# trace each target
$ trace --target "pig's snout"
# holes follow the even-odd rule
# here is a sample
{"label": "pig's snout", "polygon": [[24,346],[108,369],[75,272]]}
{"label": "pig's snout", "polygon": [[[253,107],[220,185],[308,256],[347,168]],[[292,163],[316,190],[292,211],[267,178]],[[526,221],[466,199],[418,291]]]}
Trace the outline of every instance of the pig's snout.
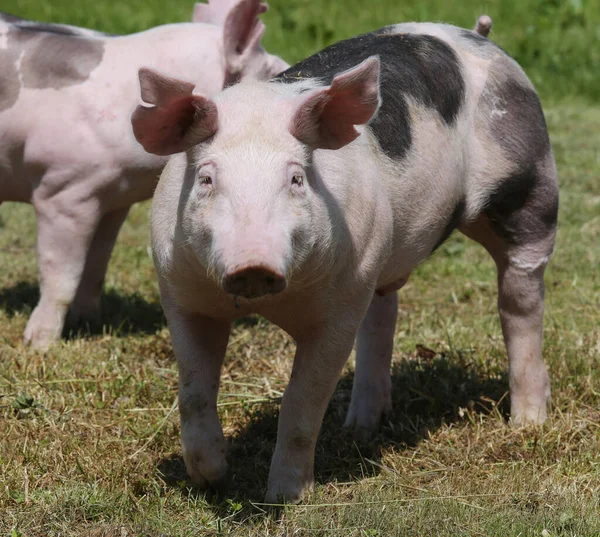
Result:
{"label": "pig's snout", "polygon": [[249,299],[261,297],[270,294],[276,294],[282,291],[286,288],[287,284],[285,277],[277,272],[269,268],[261,266],[253,266],[235,270],[223,278],[223,287],[226,292],[235,296],[241,296]]}

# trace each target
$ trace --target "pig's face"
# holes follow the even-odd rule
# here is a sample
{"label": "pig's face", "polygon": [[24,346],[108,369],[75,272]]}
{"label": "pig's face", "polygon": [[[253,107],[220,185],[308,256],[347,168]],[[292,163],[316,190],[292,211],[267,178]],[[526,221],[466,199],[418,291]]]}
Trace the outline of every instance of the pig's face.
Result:
{"label": "pig's face", "polygon": [[190,94],[187,86],[176,89],[176,83],[149,71],[143,73],[142,92],[146,91],[145,102],[156,103],[156,108],[138,108],[132,119],[136,137],[147,151],[163,155],[187,150],[188,159],[180,205],[180,221],[185,240],[209,275],[229,294],[253,299],[283,291],[309,259],[317,266],[332,256],[328,253],[335,228],[335,219],[319,175],[312,165],[313,151],[317,149],[336,150],[350,143],[360,135],[353,126],[367,123],[379,106],[378,84],[379,62],[377,58],[368,58],[356,68],[336,76],[329,88],[312,81],[289,84],[258,82],[234,85],[212,99]]}
{"label": "pig's face", "polygon": [[[270,109],[252,106],[258,99],[267,100],[270,87],[264,84],[255,86],[233,86],[216,101],[219,117],[218,130],[212,140],[188,150],[189,165],[185,184],[189,189],[182,217],[184,233],[200,262],[228,294],[254,298],[283,291],[289,283],[295,270],[301,269],[318,239],[314,216],[320,214],[321,203],[319,191],[309,166],[310,153],[292,134],[280,127],[291,120],[291,109],[285,100]],[[254,98],[248,100],[250,92]]]}

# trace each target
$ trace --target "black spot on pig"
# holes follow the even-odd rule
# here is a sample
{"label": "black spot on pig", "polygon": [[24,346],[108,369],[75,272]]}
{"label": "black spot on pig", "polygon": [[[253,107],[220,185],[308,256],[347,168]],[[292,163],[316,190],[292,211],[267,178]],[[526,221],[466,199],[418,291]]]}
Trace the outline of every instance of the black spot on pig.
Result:
{"label": "black spot on pig", "polygon": [[40,23],[27,21],[16,25],[21,29],[32,31],[62,35],[86,37],[96,37],[100,38],[105,37],[109,37],[113,34],[108,34],[103,32],[67,25],[48,23]]}
{"label": "black spot on pig", "polygon": [[16,25],[21,29],[26,31],[50,33],[61,35],[78,36],[82,34],[75,28],[70,27],[65,25],[57,25],[48,23],[27,22]]}
{"label": "black spot on pig", "polygon": [[[104,54],[104,41],[57,33],[49,33],[14,27],[8,31],[6,48],[0,50],[0,111],[8,109],[16,103],[22,85],[27,88],[42,89],[48,88],[57,89],[81,83],[88,79],[90,74],[101,62]],[[18,59],[21,59],[19,71],[16,66]]]}
{"label": "black spot on pig", "polygon": [[554,176],[547,175],[540,171],[543,167],[532,165],[526,169],[500,181],[497,187],[488,200],[484,213],[488,217],[495,232],[510,244],[517,245],[531,244],[543,239],[556,229],[558,210],[558,188]]}
{"label": "black spot on pig", "polygon": [[68,25],[33,21],[29,20],[6,13],[0,11],[0,21],[8,22],[16,26],[20,29],[27,31],[51,33],[62,35],[83,36],[97,35],[98,37],[110,35],[104,33]]}
{"label": "black spot on pig", "polygon": [[489,39],[474,31],[464,29],[460,29],[460,36],[467,41],[472,44],[478,49],[485,55],[488,56],[492,52],[501,53],[509,57],[510,57],[503,48],[498,45]]}
{"label": "black spot on pig", "polygon": [[297,64],[275,77],[275,81],[293,83],[299,80],[315,78],[326,84],[330,84],[335,75],[356,66],[370,56],[379,55],[381,62],[380,91],[382,101],[379,111],[369,124],[383,151],[391,158],[403,159],[410,148],[412,141],[410,120],[405,96],[409,96],[424,105],[437,111],[446,124],[453,126],[465,98],[465,86],[458,57],[450,46],[434,36],[405,33],[392,33],[394,27],[388,27],[377,31],[352,38],[332,45]]}
{"label": "black spot on pig", "polygon": [[0,111],[11,108],[17,101],[20,91],[20,83],[18,77],[18,72],[16,66],[20,51],[9,48],[5,49],[0,49]]}
{"label": "black spot on pig", "polygon": [[481,47],[486,47],[491,45],[492,43],[490,40],[476,32],[467,30],[461,30],[460,35],[464,38]]}
{"label": "black spot on pig", "polygon": [[514,161],[523,169],[545,156],[550,150],[550,143],[545,120],[539,99],[536,92],[531,88],[523,85],[512,77],[499,84],[491,83],[491,88],[487,88],[484,97],[488,102],[490,117],[490,131],[494,139],[505,151],[509,159]]}
{"label": "black spot on pig", "polygon": [[522,244],[533,243],[546,237],[555,230],[558,210],[558,190],[552,152],[546,124],[539,98],[519,66],[505,54],[496,58],[491,65],[488,79],[479,104],[479,111],[488,124],[489,133],[508,162],[512,163],[514,171],[510,176],[499,179],[495,189],[487,201],[484,212],[488,217],[496,233],[511,244]]}
{"label": "black spot on pig", "polygon": [[101,62],[104,54],[104,44],[103,40],[89,39],[84,37],[31,31],[22,29],[14,29],[9,32],[8,48],[23,54],[20,66],[22,83],[25,88],[44,89],[48,88],[57,89],[82,83],[88,79],[90,74]]}
{"label": "black spot on pig", "polygon": [[45,35],[31,53],[26,55],[21,65],[23,82],[26,87],[39,89],[46,88],[56,89],[81,83],[88,79],[91,72],[101,63],[104,52],[104,45],[102,41],[82,38],[72,38],[56,35]]}
{"label": "black spot on pig", "polygon": [[25,21],[26,19],[21,18],[5,12],[0,12],[0,21],[11,23],[15,23]]}

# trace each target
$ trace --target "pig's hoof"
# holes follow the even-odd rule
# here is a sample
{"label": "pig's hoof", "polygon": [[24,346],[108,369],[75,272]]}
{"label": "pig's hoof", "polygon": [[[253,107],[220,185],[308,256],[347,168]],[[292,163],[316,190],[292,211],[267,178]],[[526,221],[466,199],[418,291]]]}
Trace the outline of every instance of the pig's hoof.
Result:
{"label": "pig's hoof", "polygon": [[295,483],[290,482],[286,483],[280,482],[274,485],[270,485],[265,496],[265,503],[277,505],[288,504],[298,504],[302,499],[305,493],[313,489],[313,482],[312,481],[304,483],[294,482]]}
{"label": "pig's hoof", "polygon": [[217,468],[209,472],[199,470],[198,467],[194,460],[190,461],[186,460],[186,468],[190,479],[194,486],[204,490],[211,489],[221,493],[226,491],[228,484],[228,468],[226,463],[222,464]]}
{"label": "pig's hoof", "polygon": [[344,425],[347,428],[353,428],[355,437],[359,443],[366,443],[373,438],[376,433],[383,416],[388,415],[391,411],[391,396],[388,394],[377,394],[373,393],[368,396],[353,396]]}
{"label": "pig's hoof", "polygon": [[547,419],[547,405],[538,406],[536,405],[532,405],[513,410],[511,410],[510,424],[516,428],[529,425],[542,425]]}
{"label": "pig's hoof", "polygon": [[25,344],[36,350],[43,351],[47,350],[50,345],[58,340],[60,335],[60,330],[54,326],[50,326],[50,327],[37,323],[33,316],[28,323],[25,331],[23,340]]}
{"label": "pig's hoof", "polygon": [[548,416],[548,410],[551,392],[549,378],[545,370],[538,375],[537,382],[530,382],[526,389],[513,389],[511,392],[511,424],[516,427],[528,425],[540,425],[544,423]]}

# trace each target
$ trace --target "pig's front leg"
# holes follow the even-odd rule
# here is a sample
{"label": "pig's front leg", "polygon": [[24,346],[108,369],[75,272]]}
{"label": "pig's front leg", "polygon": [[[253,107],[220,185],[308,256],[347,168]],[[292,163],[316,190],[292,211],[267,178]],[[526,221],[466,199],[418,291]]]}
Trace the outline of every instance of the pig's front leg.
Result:
{"label": "pig's front leg", "polygon": [[359,320],[355,323],[350,319],[344,324],[340,318],[335,325],[317,327],[310,333],[297,340],[297,349],[290,381],[283,397],[279,419],[277,443],[271,465],[268,482],[268,487],[265,501],[269,503],[296,502],[300,500],[304,492],[312,487],[314,480],[314,455],[316,443],[324,414],[343,367],[352,349]]}
{"label": "pig's front leg", "polygon": [[398,310],[398,300],[396,291],[382,296],[374,295],[368,311],[361,324],[357,337],[355,373],[352,392],[352,397],[345,424],[346,427],[354,427],[359,440],[364,441],[368,440],[376,429],[382,416],[391,411],[391,388],[390,367],[392,356],[393,342]]}
{"label": "pig's front leg", "polygon": [[88,251],[83,275],[70,311],[74,318],[93,318],[99,314],[101,292],[111,254],[120,229],[128,214],[129,207],[109,212],[103,216],[94,235],[92,243]]}
{"label": "pig's front leg", "polygon": [[173,306],[165,308],[179,370],[179,402],[183,456],[189,476],[194,484],[201,487],[212,486],[219,489],[225,485],[227,476],[226,443],[217,412],[217,400],[220,378],[220,372],[227,345],[231,323],[188,314]]}
{"label": "pig's front leg", "polygon": [[40,278],[40,300],[29,319],[25,332],[24,339],[34,347],[42,349],[54,341],[60,338],[68,308],[74,298],[83,273],[86,256],[100,217],[100,210],[96,199],[92,198],[87,201],[74,202],[69,196],[69,192],[63,192],[55,197],[38,203],[34,202],[37,219],[37,247],[38,267]]}

